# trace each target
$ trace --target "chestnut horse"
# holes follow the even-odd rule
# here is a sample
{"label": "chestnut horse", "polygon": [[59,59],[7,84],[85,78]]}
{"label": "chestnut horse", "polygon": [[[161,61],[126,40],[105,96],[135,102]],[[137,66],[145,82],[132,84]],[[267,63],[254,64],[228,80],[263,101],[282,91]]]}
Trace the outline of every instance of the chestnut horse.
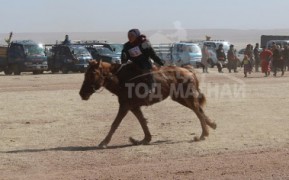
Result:
{"label": "chestnut horse", "polygon": [[84,81],[79,94],[83,100],[88,100],[91,95],[97,90],[103,87],[118,97],[119,105],[118,113],[114,121],[108,134],[105,138],[98,146],[103,148],[106,147],[122,120],[127,114],[130,111],[136,116],[144,132],[144,139],[140,141],[130,138],[130,140],[134,145],[147,144],[151,141],[151,135],[147,125],[147,122],[141,110],[141,106],[147,106],[161,101],[165,99],[169,96],[175,101],[188,108],[194,111],[200,121],[202,129],[202,133],[200,137],[195,137],[195,140],[203,140],[209,135],[208,126],[216,130],[216,123],[211,121],[205,114],[202,108],[206,100],[204,95],[200,92],[198,79],[191,67],[183,67],[169,66],[158,68],[154,66],[152,73],[155,80],[153,92],[150,94],[147,87],[146,74],[140,75],[139,70],[134,63],[124,65],[116,64],[111,64],[103,62],[91,61],[85,75]]}

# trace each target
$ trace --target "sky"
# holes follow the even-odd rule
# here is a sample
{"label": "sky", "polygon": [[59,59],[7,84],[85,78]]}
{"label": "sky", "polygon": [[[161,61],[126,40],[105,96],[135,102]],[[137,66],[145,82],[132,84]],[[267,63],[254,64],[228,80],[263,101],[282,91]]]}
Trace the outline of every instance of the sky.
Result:
{"label": "sky", "polygon": [[100,0],[4,0],[0,0],[0,33],[7,33],[11,31],[20,33],[41,32],[105,32],[126,31],[132,28],[138,28],[142,30],[157,30],[181,28],[186,29],[285,29],[289,29],[289,24],[287,19],[289,16],[289,0],[202,0]]}

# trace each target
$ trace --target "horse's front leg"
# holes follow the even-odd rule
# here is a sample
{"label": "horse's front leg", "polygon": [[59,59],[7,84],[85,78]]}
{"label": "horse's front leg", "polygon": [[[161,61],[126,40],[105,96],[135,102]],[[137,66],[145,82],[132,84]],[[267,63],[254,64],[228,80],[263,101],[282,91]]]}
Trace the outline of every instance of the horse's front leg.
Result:
{"label": "horse's front leg", "polygon": [[136,107],[132,109],[131,108],[132,113],[136,116],[144,132],[145,136],[143,140],[142,141],[138,141],[132,138],[130,138],[131,143],[133,143],[135,145],[145,144],[143,145],[149,144],[149,143],[151,140],[151,136],[150,132],[148,128],[146,119],[143,115],[142,111],[141,111],[140,107]]}
{"label": "horse's front leg", "polygon": [[112,136],[120,124],[123,118],[127,115],[128,111],[128,110],[127,106],[124,106],[120,105],[118,113],[114,121],[111,126],[111,128],[108,134],[105,138],[99,145],[100,148],[105,148],[110,141],[112,137]]}

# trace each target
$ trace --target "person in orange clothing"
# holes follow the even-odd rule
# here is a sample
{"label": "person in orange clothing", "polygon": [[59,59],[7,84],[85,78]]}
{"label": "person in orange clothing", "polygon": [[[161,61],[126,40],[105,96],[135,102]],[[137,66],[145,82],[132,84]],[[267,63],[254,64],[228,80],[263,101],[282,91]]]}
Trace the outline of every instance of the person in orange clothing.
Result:
{"label": "person in orange clothing", "polygon": [[262,73],[265,73],[265,77],[268,77],[266,76],[270,75],[270,68],[269,63],[270,65],[270,60],[272,59],[272,55],[273,55],[272,51],[271,51],[264,46],[263,48],[262,46],[263,50],[260,54],[261,64],[262,69]]}

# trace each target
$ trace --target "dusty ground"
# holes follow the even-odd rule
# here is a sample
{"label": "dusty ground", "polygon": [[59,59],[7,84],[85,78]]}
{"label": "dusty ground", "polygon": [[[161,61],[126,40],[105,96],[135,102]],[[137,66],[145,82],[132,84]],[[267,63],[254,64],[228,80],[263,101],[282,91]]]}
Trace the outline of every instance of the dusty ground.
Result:
{"label": "dusty ground", "polygon": [[129,114],[115,133],[108,149],[99,149],[97,146],[107,133],[118,109],[117,98],[105,90],[93,95],[89,101],[82,101],[78,94],[83,78],[83,74],[56,74],[9,76],[0,75],[0,179],[87,179],[255,179],[289,179],[289,72],[283,77],[274,77],[263,78],[262,73],[253,73],[245,80],[242,73],[234,74],[227,74],[220,75],[210,68],[211,73],[205,75],[199,73],[203,91],[207,96],[207,104],[205,110],[207,115],[217,122],[218,128],[210,131],[210,136],[205,141],[197,142],[192,141],[193,137],[200,134],[201,130],[199,121],[193,112],[168,99],[151,107],[142,108],[149,121],[149,127],[153,135],[152,144],[145,146],[131,146],[128,141],[128,137],[142,138],[143,134],[139,124],[133,115]]}

